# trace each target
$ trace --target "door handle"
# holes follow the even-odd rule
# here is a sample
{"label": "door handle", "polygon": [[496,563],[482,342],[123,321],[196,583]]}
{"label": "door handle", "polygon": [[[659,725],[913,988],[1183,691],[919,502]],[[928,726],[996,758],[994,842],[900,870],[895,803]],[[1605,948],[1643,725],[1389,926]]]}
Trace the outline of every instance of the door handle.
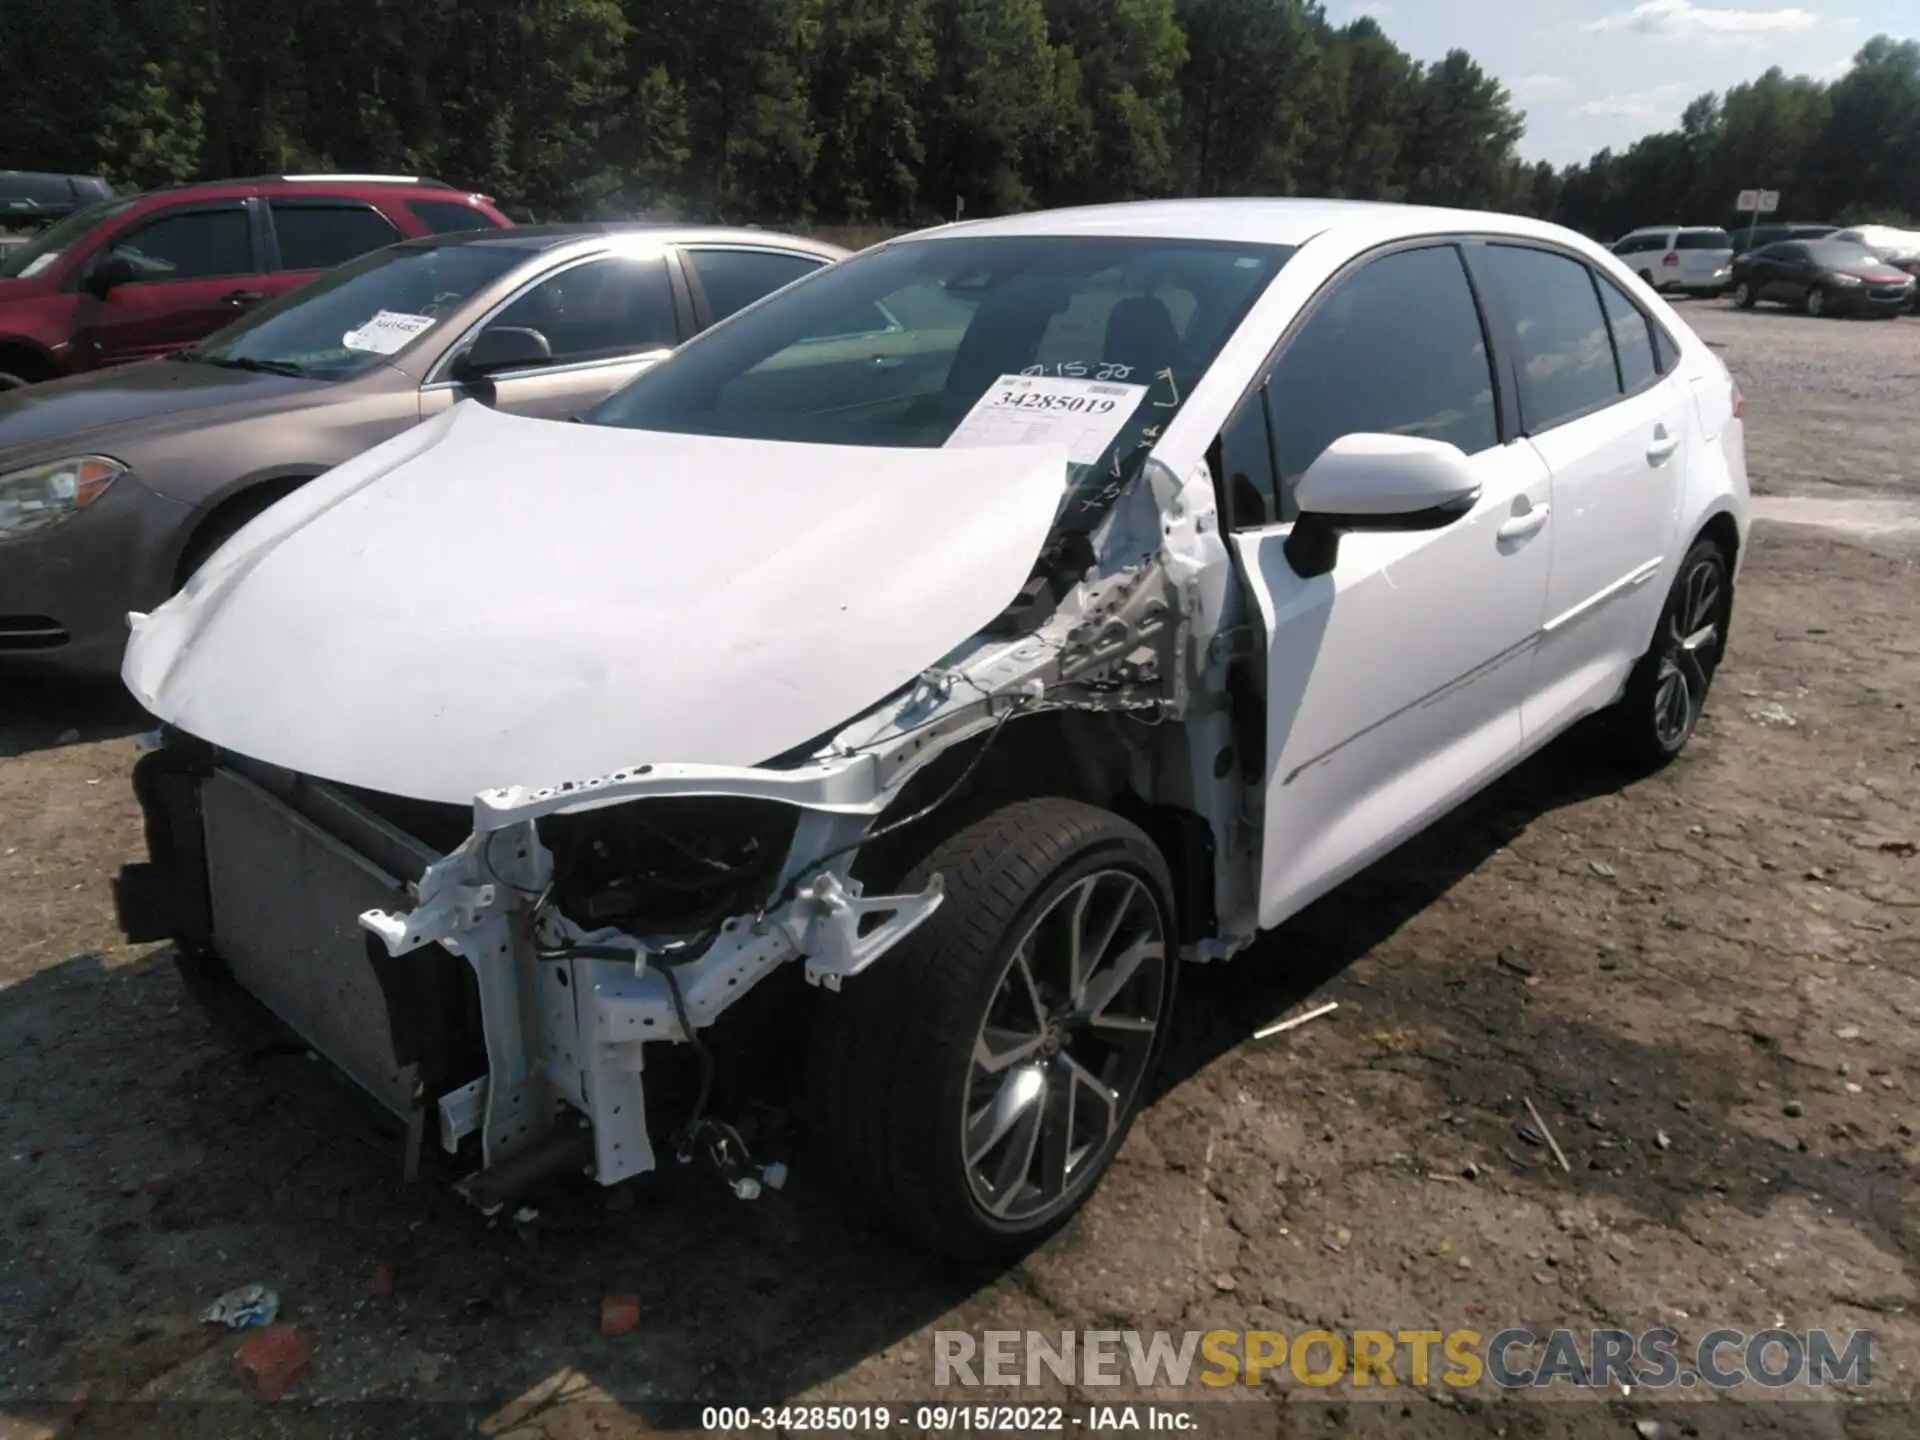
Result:
{"label": "door handle", "polygon": [[227,293],[220,297],[221,303],[230,306],[238,307],[256,303],[263,298],[262,293],[248,290],[236,290]]}
{"label": "door handle", "polygon": [[1520,515],[1515,516],[1502,523],[1496,530],[1497,540],[1508,541],[1523,539],[1536,533],[1546,525],[1550,511],[1550,504],[1541,504]]}
{"label": "door handle", "polygon": [[877,370],[888,370],[900,368],[904,363],[904,356],[876,355],[872,357],[872,367]]}
{"label": "door handle", "polygon": [[1679,445],[1679,437],[1669,434],[1664,425],[1658,425],[1646,452],[1647,461],[1653,465],[1659,465],[1672,455]]}

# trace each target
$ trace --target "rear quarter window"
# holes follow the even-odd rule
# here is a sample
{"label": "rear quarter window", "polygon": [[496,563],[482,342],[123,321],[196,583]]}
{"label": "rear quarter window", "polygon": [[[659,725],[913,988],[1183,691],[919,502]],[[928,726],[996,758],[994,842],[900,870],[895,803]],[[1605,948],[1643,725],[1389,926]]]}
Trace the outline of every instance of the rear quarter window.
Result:
{"label": "rear quarter window", "polygon": [[418,221],[431,233],[441,234],[492,228],[497,228],[495,222],[476,207],[456,201],[446,200],[416,200],[408,201],[407,207]]}

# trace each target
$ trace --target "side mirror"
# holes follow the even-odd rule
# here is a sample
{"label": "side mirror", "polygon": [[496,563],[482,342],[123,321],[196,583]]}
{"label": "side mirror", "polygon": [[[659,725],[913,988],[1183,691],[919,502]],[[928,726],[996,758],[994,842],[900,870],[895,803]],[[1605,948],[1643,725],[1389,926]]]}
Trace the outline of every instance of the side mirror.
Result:
{"label": "side mirror", "polygon": [[109,254],[94,264],[85,277],[84,288],[97,299],[105,299],[112,290],[133,282],[137,278],[135,269],[131,261],[124,256]]}
{"label": "side mirror", "polygon": [[1442,528],[1470,511],[1480,495],[1480,482],[1463,451],[1449,443],[1396,435],[1359,433],[1338,438],[1309,466],[1294,488],[1299,514],[1283,547],[1290,565],[1303,579],[1329,573],[1336,563],[1340,536],[1349,531],[1416,531]]}
{"label": "side mirror", "polygon": [[457,381],[466,382],[485,378],[500,372],[537,366],[551,362],[552,354],[548,339],[538,330],[520,327],[495,326],[484,330],[452,363],[449,374]]}

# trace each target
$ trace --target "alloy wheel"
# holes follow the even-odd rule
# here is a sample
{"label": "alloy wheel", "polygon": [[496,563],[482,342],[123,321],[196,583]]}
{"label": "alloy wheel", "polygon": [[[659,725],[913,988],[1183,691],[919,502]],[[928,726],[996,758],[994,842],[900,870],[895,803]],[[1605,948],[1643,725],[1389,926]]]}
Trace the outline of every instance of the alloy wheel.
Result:
{"label": "alloy wheel", "polygon": [[975,1039],[963,1102],[960,1140],[972,1197],[985,1214],[1003,1222],[1023,1222],[1060,1207],[1095,1173],[1122,1132],[1148,1068],[1166,1001],[1167,945],[1162,913],[1143,880],[1122,870],[1102,870],[1082,878],[1058,896],[1015,946]]}
{"label": "alloy wheel", "polygon": [[1816,287],[1808,292],[1805,303],[1806,314],[1817,318],[1823,314],[1825,307],[1825,299],[1824,292]]}
{"label": "alloy wheel", "polygon": [[1654,685],[1654,729],[1659,742],[1668,749],[1677,749],[1691,733],[1703,709],[1721,637],[1725,582],[1720,563],[1709,556],[1697,560],[1685,577],[1672,608]]}

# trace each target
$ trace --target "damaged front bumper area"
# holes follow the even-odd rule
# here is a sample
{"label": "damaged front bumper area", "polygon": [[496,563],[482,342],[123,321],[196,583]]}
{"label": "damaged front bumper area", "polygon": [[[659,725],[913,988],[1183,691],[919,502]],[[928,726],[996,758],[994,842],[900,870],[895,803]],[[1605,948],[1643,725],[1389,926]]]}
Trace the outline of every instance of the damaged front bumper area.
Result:
{"label": "damaged front bumper area", "polygon": [[[867,825],[886,801],[873,757],[845,757],[788,771],[691,766],[644,766],[580,785],[485,792],[476,799],[470,836],[421,875],[411,910],[366,909],[358,921],[396,962],[435,946],[464,958],[475,976],[483,1021],[487,1075],[440,1098],[440,1134],[449,1150],[477,1131],[489,1171],[543,1140],[569,1112],[586,1117],[592,1133],[591,1173],[603,1185],[652,1169],[657,1160],[646,1122],[643,1081],[648,1044],[687,1043],[781,964],[801,958],[808,981],[836,990],[923,922],[942,901],[940,878],[915,894],[866,897],[849,868]],[[754,826],[749,816],[784,815],[785,825]],[[674,832],[675,811],[701,821]]]}
{"label": "damaged front bumper area", "polygon": [[575,786],[482,793],[471,811],[375,796],[243,759],[173,734],[149,745],[135,768],[135,789],[145,814],[150,861],[123,869],[115,887],[122,929],[131,941],[174,940],[190,978],[216,970],[403,1124],[415,1149],[431,1133],[456,1156],[477,1136],[480,1167],[468,1190],[482,1204],[551,1169],[582,1167],[607,1186],[656,1166],[643,1085],[648,1045],[686,1043],[781,964],[803,958],[807,980],[836,990],[927,918],[943,898],[939,877],[917,894],[867,897],[849,870],[860,840],[886,799],[875,757],[841,757],[787,771],[649,765]]}

